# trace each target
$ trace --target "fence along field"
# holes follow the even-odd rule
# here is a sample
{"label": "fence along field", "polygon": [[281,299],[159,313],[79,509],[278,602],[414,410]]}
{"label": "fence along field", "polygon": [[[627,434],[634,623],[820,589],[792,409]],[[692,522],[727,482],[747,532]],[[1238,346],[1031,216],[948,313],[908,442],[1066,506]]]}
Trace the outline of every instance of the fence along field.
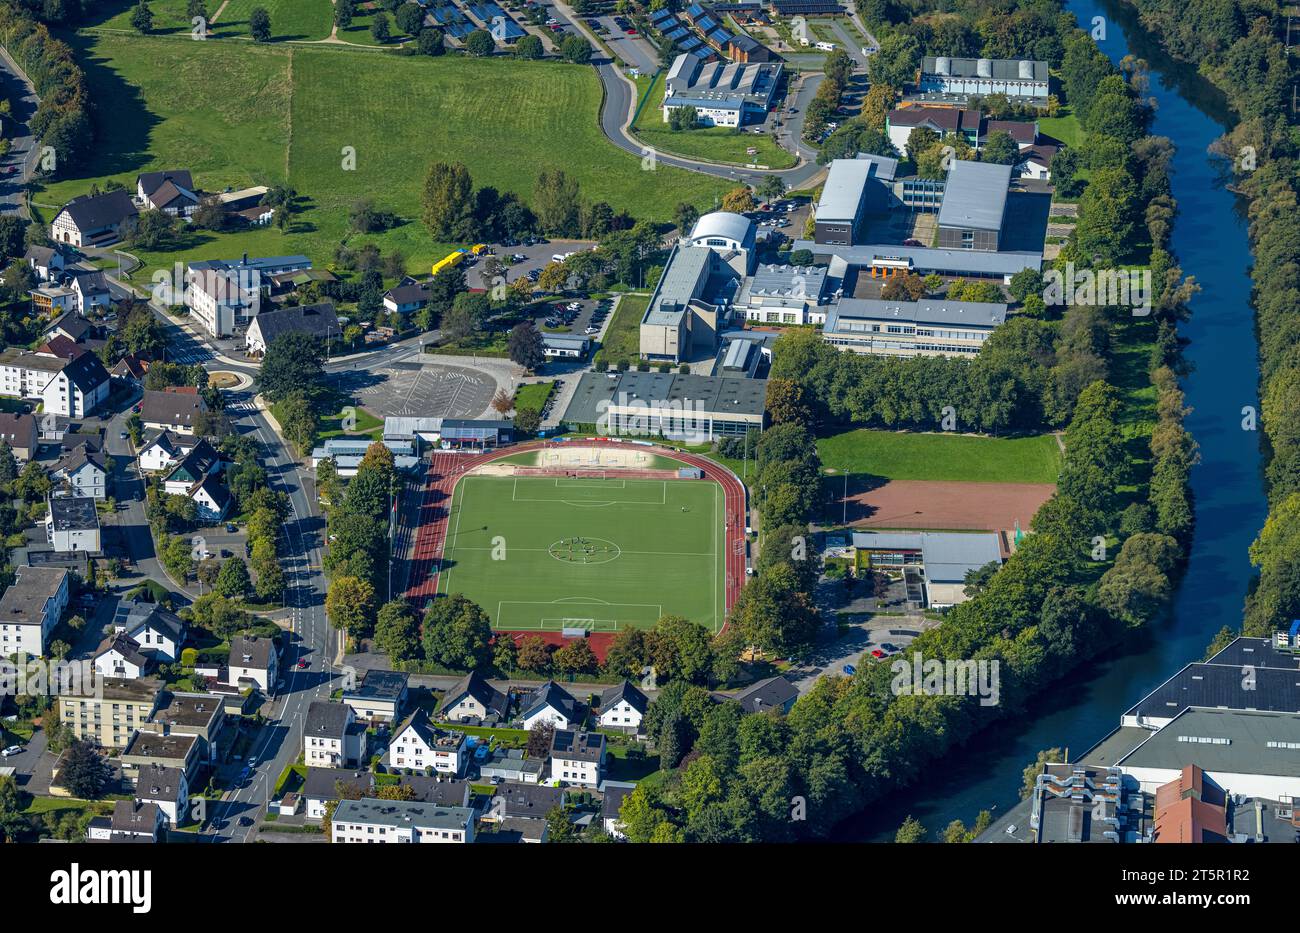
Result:
{"label": "fence along field", "polygon": [[462,593],[484,607],[498,630],[557,630],[573,626],[606,633],[630,626],[649,628],[664,614],[680,615],[718,632],[724,618],[724,523],[722,490],[711,481],[548,476],[474,476],[463,477],[455,488],[439,585],[441,593]]}

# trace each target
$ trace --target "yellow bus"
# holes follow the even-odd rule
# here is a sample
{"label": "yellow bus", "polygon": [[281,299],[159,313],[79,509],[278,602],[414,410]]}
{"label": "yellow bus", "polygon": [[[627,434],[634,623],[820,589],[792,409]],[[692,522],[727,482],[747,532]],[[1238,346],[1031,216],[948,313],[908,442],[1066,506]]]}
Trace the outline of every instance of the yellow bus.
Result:
{"label": "yellow bus", "polygon": [[471,247],[470,251],[476,256],[480,256],[489,250],[489,245],[480,243]]}

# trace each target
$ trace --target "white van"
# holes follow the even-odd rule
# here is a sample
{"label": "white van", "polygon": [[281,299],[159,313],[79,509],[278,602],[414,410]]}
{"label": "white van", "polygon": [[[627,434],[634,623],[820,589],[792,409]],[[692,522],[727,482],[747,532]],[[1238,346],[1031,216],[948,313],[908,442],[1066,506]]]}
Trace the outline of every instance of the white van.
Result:
{"label": "white van", "polygon": [[834,50],[835,48],[834,44],[822,41],[815,44],[817,50],[829,52]]}

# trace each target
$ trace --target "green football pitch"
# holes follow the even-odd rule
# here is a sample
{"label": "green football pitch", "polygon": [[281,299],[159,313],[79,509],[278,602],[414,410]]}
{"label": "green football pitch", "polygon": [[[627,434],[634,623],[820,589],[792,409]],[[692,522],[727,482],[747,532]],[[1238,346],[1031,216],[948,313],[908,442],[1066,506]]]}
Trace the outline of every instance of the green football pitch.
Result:
{"label": "green football pitch", "polygon": [[694,480],[662,480],[468,476],[455,486],[438,587],[439,593],[462,593],[482,606],[498,630],[557,630],[572,626],[605,633],[630,626],[649,628],[664,614],[679,615],[718,632],[724,619],[725,532],[723,494],[717,483]]}

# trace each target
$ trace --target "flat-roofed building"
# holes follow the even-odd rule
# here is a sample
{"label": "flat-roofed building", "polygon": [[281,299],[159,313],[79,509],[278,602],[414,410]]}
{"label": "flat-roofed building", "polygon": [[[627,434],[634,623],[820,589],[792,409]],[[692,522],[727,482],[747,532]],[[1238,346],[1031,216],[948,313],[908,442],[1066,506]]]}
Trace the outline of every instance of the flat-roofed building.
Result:
{"label": "flat-roofed building", "polygon": [[1003,226],[1008,192],[1013,170],[1012,166],[955,159],[948,172],[944,196],[938,215],[938,248],[997,251]]}
{"label": "flat-roofed building", "polygon": [[1196,765],[1219,786],[1234,794],[1274,801],[1300,799],[1300,713],[1189,707],[1119,760],[1118,767],[1147,793],[1154,793],[1162,786],[1179,778],[1186,766]]}
{"label": "flat-roofed building", "polygon": [[828,306],[822,339],[841,350],[865,354],[901,356],[976,355],[996,328],[1006,321],[1007,304],[929,299],[915,302],[879,299],[844,298]]}
{"label": "flat-roofed building", "polygon": [[743,314],[748,321],[758,324],[798,325],[825,323],[828,300],[827,287],[828,279],[827,268],[822,266],[801,266],[785,264],[760,264],[753,276],[746,279],[735,303],[735,310]]}
{"label": "flat-roofed building", "polygon": [[721,436],[742,436],[750,431],[763,429],[767,380],[741,377],[628,372],[620,374],[584,373],[561,420],[573,430],[599,430],[610,435],[655,436],[686,440],[691,438],[711,440]]}
{"label": "flat-roofed building", "polygon": [[966,574],[992,563],[1000,564],[1002,559],[998,535],[989,533],[920,532],[853,532],[852,537],[853,548],[867,555],[869,566],[874,569],[902,571],[910,600],[934,608],[951,606],[967,600],[964,591]]}
{"label": "flat-roofed building", "polygon": [[1015,101],[1046,105],[1049,94],[1049,70],[1046,61],[1013,59],[963,58],[947,56],[927,56],[922,59],[917,85],[919,95],[956,100],[973,96],[985,97],[995,94],[1003,94]]}
{"label": "flat-roofed building", "polygon": [[135,732],[141,729],[154,713],[163,694],[163,684],[153,677],[130,680],[102,678],[96,683],[99,689],[87,691],[83,694],[67,693],[60,695],[58,702],[60,724],[79,739],[90,741],[103,748],[116,749],[124,748]]}
{"label": "flat-roofed building", "polygon": [[56,496],[47,500],[49,511],[45,521],[47,541],[56,553],[98,554],[101,550],[101,538],[96,499],[90,496]]}
{"label": "flat-roofed building", "polygon": [[358,685],[343,690],[341,702],[351,707],[357,719],[364,721],[392,722],[400,718],[407,702],[409,675],[404,672],[376,669],[366,671]]}
{"label": "flat-roofed building", "polygon": [[884,209],[888,205],[898,161],[891,158],[864,154],[857,158],[832,160],[820,198],[814,210],[814,242],[826,245],[848,246],[855,244],[866,212],[870,209]]}

